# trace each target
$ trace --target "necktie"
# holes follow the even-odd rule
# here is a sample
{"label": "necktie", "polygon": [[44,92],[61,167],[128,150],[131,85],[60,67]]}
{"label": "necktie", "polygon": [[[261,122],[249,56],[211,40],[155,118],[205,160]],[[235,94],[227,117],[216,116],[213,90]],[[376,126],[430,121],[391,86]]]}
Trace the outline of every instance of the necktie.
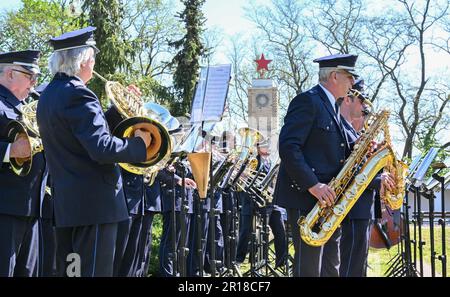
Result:
{"label": "necktie", "polygon": [[342,129],[342,125],[340,117],[340,112],[339,107],[340,109],[340,104],[337,102],[335,102],[335,110],[337,118],[338,121],[341,126]]}
{"label": "necktie", "polygon": [[342,121],[340,117],[340,104],[341,102],[336,101],[335,104],[335,109],[339,126],[345,138],[347,144],[349,143],[346,129],[344,127]]}

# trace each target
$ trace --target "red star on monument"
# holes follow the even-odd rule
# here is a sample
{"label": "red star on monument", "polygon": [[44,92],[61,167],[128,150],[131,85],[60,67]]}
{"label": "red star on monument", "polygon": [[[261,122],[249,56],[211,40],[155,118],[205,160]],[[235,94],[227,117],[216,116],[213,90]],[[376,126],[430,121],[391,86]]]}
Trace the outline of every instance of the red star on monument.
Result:
{"label": "red star on monument", "polygon": [[263,53],[262,55],[261,53],[261,58],[258,60],[253,60],[258,64],[257,67],[257,71],[259,72],[261,70],[266,69],[264,70],[268,71],[268,64],[273,60],[266,60]]}

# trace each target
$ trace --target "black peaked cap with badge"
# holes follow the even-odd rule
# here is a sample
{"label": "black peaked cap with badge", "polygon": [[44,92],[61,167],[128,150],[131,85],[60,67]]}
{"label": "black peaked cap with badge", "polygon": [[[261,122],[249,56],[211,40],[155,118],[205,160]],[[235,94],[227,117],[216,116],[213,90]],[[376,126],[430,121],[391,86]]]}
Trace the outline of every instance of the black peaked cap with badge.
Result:
{"label": "black peaked cap with badge", "polygon": [[371,100],[368,95],[368,94],[365,93],[365,84],[363,79],[358,79],[352,87],[352,91],[351,89],[350,92],[353,92],[353,96],[357,96],[361,101],[367,105],[372,106],[372,104]]}
{"label": "black peaked cap with badge", "polygon": [[95,46],[96,44],[94,37],[94,32],[97,28],[90,26],[85,28],[65,33],[57,37],[51,38],[49,41],[53,47],[55,52],[56,51],[66,50],[84,47],[88,46],[93,48],[97,54],[100,50]]}
{"label": "black peaked cap with badge", "polygon": [[40,56],[40,50],[24,50],[22,51],[16,51],[1,53],[0,56],[0,64],[15,65],[20,66],[31,72],[36,73],[40,73],[40,69],[38,63]]}
{"label": "black peaked cap with badge", "polygon": [[312,61],[319,64],[319,69],[326,68],[332,68],[341,69],[346,71],[353,75],[356,78],[360,76],[355,72],[355,66],[358,56],[351,54],[334,54],[336,55],[331,55],[318,58]]}

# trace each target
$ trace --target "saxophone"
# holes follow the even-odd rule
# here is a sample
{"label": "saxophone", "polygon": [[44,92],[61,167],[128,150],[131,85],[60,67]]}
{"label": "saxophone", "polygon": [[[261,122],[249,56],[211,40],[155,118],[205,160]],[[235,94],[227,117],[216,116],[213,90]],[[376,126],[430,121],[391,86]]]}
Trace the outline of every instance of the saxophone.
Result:
{"label": "saxophone", "polygon": [[[309,245],[314,246],[322,246],[327,242],[364,191],[381,169],[388,171],[393,175],[398,184],[398,186],[394,193],[385,192],[382,198],[388,205],[394,209],[400,208],[402,204],[405,191],[405,179],[407,171],[407,167],[405,163],[397,159],[391,145],[388,123],[389,111],[384,110],[376,114],[371,114],[366,121],[368,129],[362,134],[338,175],[330,181],[329,186],[336,192],[336,200],[332,206],[321,207],[318,202],[306,217],[300,217],[298,223],[302,240]],[[375,152],[371,152],[372,148],[371,142],[377,138],[381,132],[384,132],[384,140],[381,145]]]}

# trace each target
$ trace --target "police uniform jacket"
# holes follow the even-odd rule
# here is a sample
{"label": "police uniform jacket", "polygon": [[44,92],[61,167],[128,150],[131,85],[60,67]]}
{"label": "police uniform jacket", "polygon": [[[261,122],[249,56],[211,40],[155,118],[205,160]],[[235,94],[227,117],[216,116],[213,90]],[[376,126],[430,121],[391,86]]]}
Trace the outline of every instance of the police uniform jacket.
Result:
{"label": "police uniform jacket", "polygon": [[311,89],[296,96],[289,105],[279,137],[279,153],[281,161],[274,196],[274,203],[282,207],[297,209],[308,212],[313,208],[317,201],[307,190],[319,182],[327,184],[339,172],[343,165],[349,150],[348,144],[337,118],[334,109],[322,88],[318,85]]}
{"label": "police uniform jacket", "polygon": [[31,171],[28,175],[21,177],[15,174],[11,169],[9,162],[3,162],[8,146],[12,141],[8,140],[7,127],[11,120],[20,120],[21,114],[20,110],[22,103],[6,88],[0,84],[0,160],[1,164],[0,169],[0,214],[23,216],[30,216],[37,217],[39,214],[39,205],[44,193],[42,185],[45,181],[45,162],[43,153],[38,153],[33,156]]}
{"label": "police uniform jacket", "polygon": [[161,212],[161,190],[160,177],[159,179],[157,175],[154,182],[151,185],[145,184],[145,205],[144,210],[146,211],[157,212]]}
{"label": "police uniform jacket", "polygon": [[52,193],[54,200],[55,223],[57,227],[68,227],[119,222],[128,218],[128,213],[123,191],[121,174],[117,162],[135,163],[142,162],[146,159],[146,150],[143,140],[139,138],[121,139],[111,136],[107,122],[99,101],[95,94],[87,88],[81,79],[58,72],[41,95],[37,109],[37,119],[46,155],[50,173],[52,177]]}
{"label": "police uniform jacket", "polygon": [[175,211],[181,211],[181,193],[180,188],[177,184],[181,179],[181,177],[175,173],[172,181],[172,173],[165,169],[159,171],[157,177],[160,181],[161,189],[161,212],[170,212],[173,207],[173,181],[175,184]]}
{"label": "police uniform jacket", "polygon": [[[123,187],[126,200],[129,212],[132,215],[143,214],[144,210],[144,197],[145,193],[144,180],[143,175],[139,175],[129,172],[121,167],[121,171],[123,182]],[[124,119],[113,105],[104,113],[111,133],[115,129],[118,124]]]}

